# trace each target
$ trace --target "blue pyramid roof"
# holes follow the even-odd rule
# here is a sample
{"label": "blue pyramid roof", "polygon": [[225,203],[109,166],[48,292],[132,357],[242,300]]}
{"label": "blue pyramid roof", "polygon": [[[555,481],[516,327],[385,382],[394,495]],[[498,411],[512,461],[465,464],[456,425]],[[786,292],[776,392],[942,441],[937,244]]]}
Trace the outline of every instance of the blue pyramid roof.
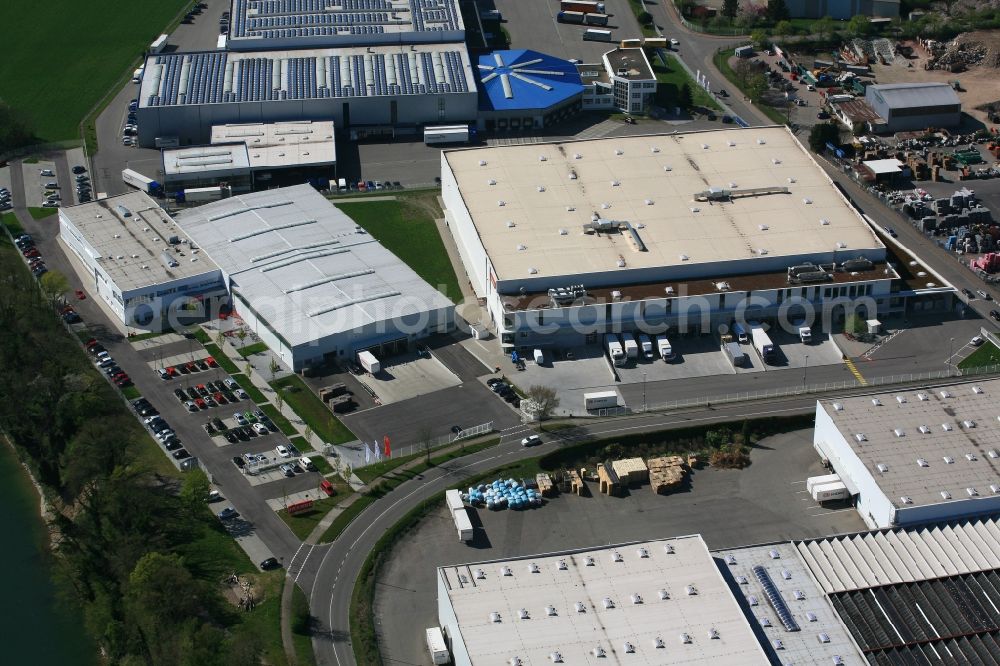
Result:
{"label": "blue pyramid roof", "polygon": [[566,60],[532,50],[505,50],[492,52],[479,57],[476,73],[478,80],[480,109],[485,111],[540,110],[547,109],[581,93],[583,86],[576,66]]}

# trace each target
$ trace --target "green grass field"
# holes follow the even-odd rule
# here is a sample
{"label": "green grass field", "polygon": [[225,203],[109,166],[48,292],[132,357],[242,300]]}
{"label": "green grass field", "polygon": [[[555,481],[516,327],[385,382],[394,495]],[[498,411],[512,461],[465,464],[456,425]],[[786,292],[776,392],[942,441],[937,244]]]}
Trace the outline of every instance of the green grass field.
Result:
{"label": "green grass field", "polygon": [[994,366],[1000,365],[1000,349],[989,341],[987,341],[957,364],[958,369],[964,369]]}
{"label": "green grass field", "polygon": [[686,84],[691,88],[693,102],[697,106],[702,106],[712,110],[721,111],[721,106],[702,88],[698,85],[676,61],[673,56],[668,56],[665,64],[658,56],[651,61],[658,83],[657,98],[659,104],[669,107],[678,105],[680,89]]}
{"label": "green grass field", "polygon": [[44,219],[56,215],[58,209],[54,208],[30,207],[27,210],[33,219],[38,220]]}
{"label": "green grass field", "polygon": [[266,351],[267,351],[267,345],[261,341],[241,348],[237,350],[239,354],[245,358],[252,355]]}
{"label": "green grass field", "polygon": [[2,99],[30,119],[35,135],[41,143],[79,139],[79,123],[111,88],[134,68],[145,48],[167,27],[183,8],[191,4],[190,0],[136,0],[126,3],[93,3],[76,0],[53,0],[34,2],[12,0],[0,4],[0,23],[5,37],[0,42],[0,79],[3,83]]}
{"label": "green grass field", "polygon": [[212,343],[204,343],[205,350],[209,353],[224,370],[232,375],[240,372],[240,370],[218,346]]}
{"label": "green grass field", "polygon": [[279,510],[277,514],[290,528],[300,540],[305,540],[317,525],[335,506],[341,502],[353,492],[347,484],[342,482],[337,482],[333,484],[336,490],[336,495],[315,500],[312,508],[308,510],[291,516],[286,509]]}
{"label": "green grass field", "polygon": [[15,214],[11,212],[0,214],[0,223],[9,231],[11,235],[15,237],[25,232],[24,231],[19,222]]}
{"label": "green grass field", "polygon": [[339,444],[354,440],[355,436],[312,391],[297,375],[290,375],[269,384],[277,391],[281,391],[285,402],[312,430],[324,443]]}
{"label": "green grass field", "polygon": [[364,203],[338,203],[337,206],[410,267],[422,278],[455,302],[462,300],[461,289],[434,220],[441,215],[436,199],[438,190],[397,195],[397,201],[376,201]]}

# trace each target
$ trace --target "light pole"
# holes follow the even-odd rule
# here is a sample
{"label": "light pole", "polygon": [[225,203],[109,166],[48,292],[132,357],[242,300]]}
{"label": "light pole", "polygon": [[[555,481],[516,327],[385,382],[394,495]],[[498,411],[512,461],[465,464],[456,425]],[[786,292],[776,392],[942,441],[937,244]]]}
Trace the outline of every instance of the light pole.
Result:
{"label": "light pole", "polygon": [[804,388],[806,386],[806,382],[808,366],[809,355],[807,353],[805,356],[805,366],[804,366],[802,382]]}
{"label": "light pole", "polygon": [[949,378],[952,374],[951,367],[951,360],[953,355],[954,337],[950,337],[949,354],[946,360],[946,368]]}
{"label": "light pole", "polygon": [[646,392],[646,374],[644,371],[643,376],[643,412],[645,413],[647,409]]}

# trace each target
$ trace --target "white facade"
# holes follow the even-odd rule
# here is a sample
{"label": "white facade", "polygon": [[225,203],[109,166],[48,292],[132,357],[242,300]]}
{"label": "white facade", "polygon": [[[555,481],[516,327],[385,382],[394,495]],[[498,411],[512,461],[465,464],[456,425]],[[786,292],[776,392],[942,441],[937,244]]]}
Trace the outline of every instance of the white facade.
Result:
{"label": "white facade", "polygon": [[60,238],[85,267],[90,281],[85,285],[91,294],[102,299],[126,327],[158,330],[168,323],[170,313],[193,299],[209,307],[213,298],[224,298],[226,294],[221,271],[206,255],[192,251],[189,240],[166,213],[144,192],[131,193],[73,207],[58,209]]}
{"label": "white facade", "polygon": [[1000,475],[994,466],[1000,458],[1000,425],[996,413],[997,398],[1000,394],[1000,381],[994,380],[971,384],[960,384],[929,389],[817,402],[814,447],[830,464],[852,494],[857,511],[870,528],[902,527],[998,512],[1000,508]]}
{"label": "white facade", "polygon": [[624,113],[644,113],[655,95],[657,81],[644,50],[640,48],[619,48],[604,54],[602,60],[613,88],[613,106]]}

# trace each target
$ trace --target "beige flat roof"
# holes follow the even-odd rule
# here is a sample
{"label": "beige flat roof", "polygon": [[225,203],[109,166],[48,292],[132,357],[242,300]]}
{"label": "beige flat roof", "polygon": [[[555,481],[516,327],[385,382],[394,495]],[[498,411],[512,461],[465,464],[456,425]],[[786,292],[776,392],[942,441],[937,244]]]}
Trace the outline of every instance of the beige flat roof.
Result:
{"label": "beige flat roof", "polygon": [[[551,653],[559,652],[566,664],[591,664],[624,663],[647,666],[673,664],[712,666],[750,666],[768,661],[700,536],[693,536],[503,561],[438,568],[473,666],[510,666],[515,656],[524,664],[552,664]],[[604,658],[593,654],[596,647],[605,650]],[[663,640],[664,647],[654,647],[657,637]],[[634,646],[634,653],[627,653],[626,642]],[[499,613],[499,622],[492,621],[491,613]],[[715,639],[708,635],[713,628],[719,633]],[[687,644],[681,639],[683,633],[691,638]],[[522,619],[519,614],[523,608],[529,617]],[[661,599],[661,589],[669,596]]]}
{"label": "beige flat roof", "polygon": [[[455,175],[462,197],[500,280],[730,261],[766,256],[851,254],[855,250],[884,247],[787,128],[772,127],[626,137],[445,151],[445,158]],[[637,251],[627,233],[584,235],[582,229],[595,212],[605,219],[631,222],[649,251]],[[752,188],[787,187],[791,193],[738,198],[724,203],[695,202],[694,195],[714,187],[735,192]]]}
{"label": "beige flat roof", "polygon": [[[189,237],[157,203],[143,192],[135,191],[83,204],[59,209],[59,217],[67,221],[86,244],[96,252],[94,260],[109,276],[121,291],[125,292],[211,272],[218,271],[218,267],[207,254],[199,250],[191,250]],[[169,267],[162,256],[166,252],[173,260]],[[170,243],[174,237],[178,242]]]}
{"label": "beige flat roof", "polygon": [[289,121],[285,122],[216,125],[212,127],[211,144],[227,144],[241,141],[246,144],[248,164],[253,169],[332,164],[336,162],[334,126],[333,121]]}

